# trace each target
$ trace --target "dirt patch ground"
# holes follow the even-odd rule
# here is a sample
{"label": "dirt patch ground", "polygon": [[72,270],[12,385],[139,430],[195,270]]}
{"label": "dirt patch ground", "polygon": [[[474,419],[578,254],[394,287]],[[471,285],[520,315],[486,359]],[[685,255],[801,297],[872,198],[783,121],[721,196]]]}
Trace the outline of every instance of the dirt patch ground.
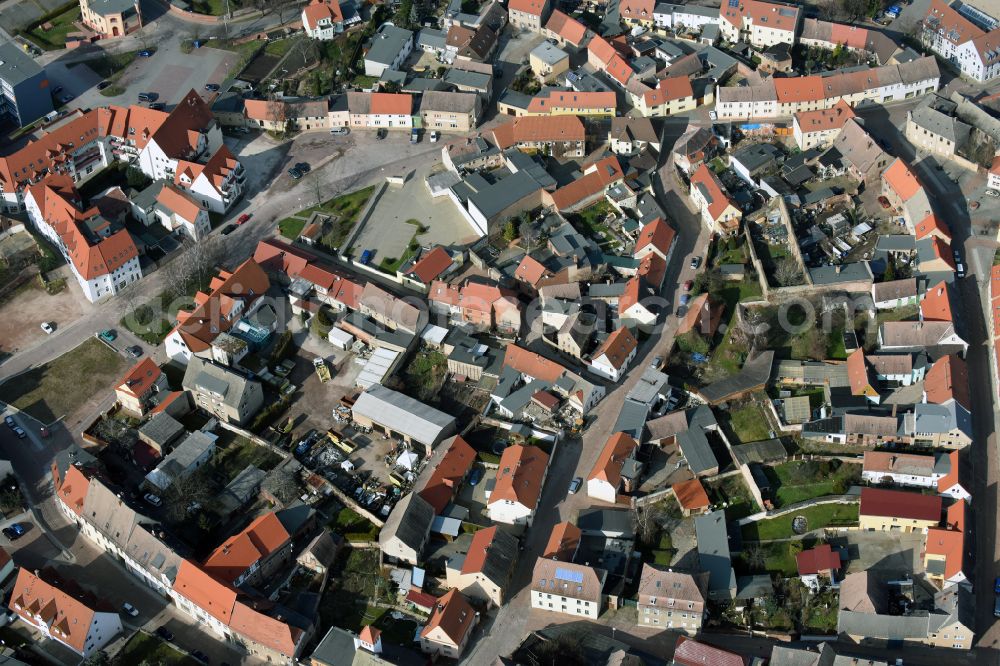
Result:
{"label": "dirt patch ground", "polygon": [[47,336],[39,326],[44,321],[55,322],[56,328],[67,325],[75,321],[92,306],[83,299],[78,287],[68,281],[65,289],[57,295],[49,295],[38,285],[37,281],[32,280],[13,296],[0,305],[0,339],[3,350],[12,353],[30,346]]}

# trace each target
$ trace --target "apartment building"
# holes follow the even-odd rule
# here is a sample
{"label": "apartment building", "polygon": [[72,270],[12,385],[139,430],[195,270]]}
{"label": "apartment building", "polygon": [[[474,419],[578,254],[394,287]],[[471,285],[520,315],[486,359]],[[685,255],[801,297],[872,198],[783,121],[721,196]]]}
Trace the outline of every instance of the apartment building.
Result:
{"label": "apartment building", "polygon": [[27,125],[51,112],[53,108],[51,90],[45,70],[34,61],[17,43],[3,40],[0,44],[0,116],[19,126]]}
{"label": "apartment building", "polygon": [[683,572],[661,569],[649,564],[643,564],[638,590],[638,625],[671,629],[690,635],[699,634],[706,612],[706,601],[703,576],[698,578]]}
{"label": "apartment building", "polygon": [[127,35],[141,28],[143,24],[140,2],[136,0],[80,0],[81,19],[84,24],[103,38],[112,38]]}
{"label": "apartment building", "polygon": [[[956,68],[965,76],[981,82],[990,80],[1000,75],[1000,29],[995,18],[979,13],[985,20],[981,26],[955,8],[942,0],[932,0],[922,23],[921,41],[929,49]],[[961,8],[963,3],[955,3]]]}
{"label": "apartment building", "polygon": [[539,557],[533,570],[530,592],[531,608],[596,619],[603,609],[605,598],[603,588],[607,578],[607,571],[588,566]]}

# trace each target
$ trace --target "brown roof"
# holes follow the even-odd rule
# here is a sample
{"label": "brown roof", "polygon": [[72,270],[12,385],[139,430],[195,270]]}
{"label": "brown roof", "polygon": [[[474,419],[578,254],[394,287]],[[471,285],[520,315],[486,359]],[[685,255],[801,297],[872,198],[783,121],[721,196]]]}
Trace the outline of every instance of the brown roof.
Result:
{"label": "brown roof", "polygon": [[710,500],[699,478],[695,478],[672,485],[672,489],[681,508],[688,511],[706,508],[710,506]]}
{"label": "brown roof", "polygon": [[437,246],[429,252],[423,255],[413,266],[410,271],[410,274],[416,276],[419,280],[425,284],[430,284],[433,280],[441,275],[452,263],[452,259],[448,252],[440,246]]}
{"label": "brown roof", "polygon": [[304,8],[303,14],[307,27],[312,30],[315,30],[320,20],[327,19],[334,23],[343,22],[343,13],[337,0],[314,0]]}
{"label": "brown roof", "polygon": [[676,234],[672,227],[661,218],[657,218],[653,221],[645,225],[642,229],[640,233],[634,249],[633,254],[637,254],[641,250],[650,245],[660,251],[663,255],[667,255],[674,240]]}
{"label": "brown roof", "polygon": [[839,553],[833,551],[829,544],[823,544],[814,548],[800,552],[796,556],[797,567],[799,575],[810,575],[829,570],[836,570],[840,568],[841,564]]}
{"label": "brown roof", "polygon": [[865,414],[857,414],[849,413],[844,416],[844,426],[847,433],[887,437],[891,437],[895,435],[897,431],[897,418],[890,416],[877,416]]}
{"label": "brown roof", "polygon": [[214,579],[196,565],[185,559],[181,563],[173,585],[173,590],[227,626],[231,621],[236,600],[237,594],[234,589]]}
{"label": "brown roof", "polygon": [[263,560],[289,543],[291,538],[275,513],[271,511],[255,519],[243,530],[227,539],[206,558],[203,564],[204,571],[215,578],[228,584],[233,584],[237,578],[255,564]]}
{"label": "brown roof", "polygon": [[424,499],[435,509],[435,513],[441,513],[456,493],[460,484],[475,462],[477,452],[460,436],[455,436],[447,447],[438,447],[445,451],[444,456],[434,465],[432,474],[419,494]]}
{"label": "brown roof", "polygon": [[544,277],[548,275],[548,271],[543,264],[529,255],[525,255],[515,271],[515,277],[520,280],[530,285],[534,286]]}
{"label": "brown roof", "polygon": [[529,116],[517,118],[493,128],[494,143],[502,150],[515,146],[521,143],[552,142],[581,142],[585,140],[585,132],[583,124],[577,116],[569,115],[557,116]]}
{"label": "brown roof", "polygon": [[941,497],[934,495],[924,495],[920,493],[866,487],[862,489],[860,503],[860,515],[865,516],[893,517],[898,518],[938,522],[941,517],[942,501]]}
{"label": "brown roof", "polygon": [[795,114],[795,118],[803,134],[842,128],[849,119],[856,117],[854,111],[843,99],[831,108],[818,110],[799,112]]}
{"label": "brown roof", "polygon": [[634,438],[623,432],[618,432],[609,437],[595,463],[587,480],[602,480],[617,488],[621,478],[621,470],[626,459],[634,453],[638,445]]}
{"label": "brown roof", "polygon": [[[533,571],[531,589],[559,595],[574,599],[588,600],[594,602],[600,602],[606,572],[588,566],[539,557],[536,561]],[[564,577],[565,574],[572,574],[572,579]]]}
{"label": "brown roof", "polygon": [[565,368],[559,364],[531,351],[510,343],[506,348],[504,359],[504,365],[532,378],[553,383],[564,374]]}
{"label": "brown roof", "polygon": [[196,201],[188,194],[180,190],[169,184],[164,184],[157,196],[157,201],[169,210],[189,222],[194,223],[202,209]]}
{"label": "brown roof", "polygon": [[695,297],[689,305],[688,309],[677,328],[677,335],[682,335],[694,329],[703,336],[710,338],[714,336],[721,322],[725,308],[725,302],[716,303],[706,292]]}
{"label": "brown roof", "polygon": [[914,476],[920,476],[933,477],[936,458],[932,455],[925,455],[905,453],[890,451],[864,451],[863,472],[904,474]]}
{"label": "brown roof", "polygon": [[924,321],[944,321],[951,322],[954,318],[952,306],[950,290],[948,284],[943,281],[927,290],[920,304],[920,312],[921,316]]}
{"label": "brown roof", "polygon": [[579,546],[582,533],[578,527],[568,522],[560,522],[554,526],[546,546],[541,557],[547,559],[565,561],[571,561]]}
{"label": "brown roof", "polygon": [[239,634],[290,657],[295,654],[296,648],[304,633],[300,628],[292,626],[280,620],[261,613],[241,602],[236,602],[229,627]]}
{"label": "brown roof", "polygon": [[439,598],[432,611],[431,616],[421,632],[421,637],[427,637],[436,629],[440,628],[454,645],[462,645],[466,635],[474,625],[476,613],[464,596],[456,589],[451,589],[443,596]]}
{"label": "brown roof", "polygon": [[587,30],[585,26],[578,21],[564,13],[558,10],[554,10],[546,24],[545,28],[549,31],[558,35],[563,39],[575,46],[579,46],[585,38]]}
{"label": "brown roof", "polygon": [[623,369],[629,356],[636,350],[638,342],[626,326],[613,331],[594,352],[591,358],[596,359],[605,356],[613,367],[619,370]]}
{"label": "brown roof", "polygon": [[95,610],[66,592],[43,580],[27,569],[20,568],[12,593],[9,607],[24,618],[31,618],[30,624],[38,624],[34,616],[39,616],[49,627],[49,632],[56,638],[79,652],[83,652],[94,620]]}
{"label": "brown roof", "polygon": [[139,397],[151,388],[157,381],[162,373],[160,368],[151,357],[145,357],[131,368],[122,379],[117,390]]}
{"label": "brown roof", "polygon": [[702,163],[691,178],[691,183],[701,187],[708,200],[708,212],[713,220],[718,220],[730,205],[734,205],[725,190],[717,175]]}
{"label": "brown roof", "polygon": [[624,175],[621,166],[616,157],[609,155],[583,170],[584,175],[556,190],[551,196],[556,208],[562,210],[580,203],[595,195],[601,194],[608,186],[623,179]]}
{"label": "brown roof", "polygon": [[[642,568],[637,594],[639,605],[654,605],[669,610],[673,608],[693,611],[699,614],[704,610],[705,602],[705,597],[695,578],[691,574],[660,569],[646,563]],[[688,609],[687,602],[693,602],[693,608]],[[686,602],[682,605],[675,603],[679,601]]]}
{"label": "brown roof", "polygon": [[508,10],[521,12],[537,16],[541,16],[548,4],[546,0],[511,0],[508,4]]}
{"label": "brown roof", "polygon": [[924,389],[927,401],[931,403],[943,404],[953,399],[967,410],[971,410],[971,399],[967,365],[965,361],[957,355],[951,354],[937,360],[928,371],[924,381]]}
{"label": "brown roof", "polygon": [[874,397],[878,395],[877,391],[872,385],[869,377],[868,366],[865,359],[865,355],[862,349],[858,349],[849,355],[846,364],[850,383],[853,395],[859,396],[861,395]]}
{"label": "brown roof", "polygon": [[504,501],[519,503],[533,510],[538,503],[550,456],[536,446],[511,445],[504,450],[500,460],[494,489],[488,501],[489,505]]}
{"label": "brown roof", "polygon": [[684,636],[679,636],[673,657],[675,666],[745,666],[744,658],[716,647],[690,639]]}

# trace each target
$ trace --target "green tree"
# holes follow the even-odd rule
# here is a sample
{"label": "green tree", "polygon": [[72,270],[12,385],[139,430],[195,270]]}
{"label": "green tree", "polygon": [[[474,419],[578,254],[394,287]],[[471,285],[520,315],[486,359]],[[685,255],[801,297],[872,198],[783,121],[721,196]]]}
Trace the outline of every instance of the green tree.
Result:
{"label": "green tree", "polygon": [[333,325],[333,323],[327,313],[324,309],[320,309],[312,319],[310,323],[310,332],[320,338],[326,338],[330,331]]}
{"label": "green tree", "polygon": [[502,231],[502,239],[509,243],[517,238],[518,230],[514,219],[508,219],[505,224]]}
{"label": "green tree", "polygon": [[891,255],[887,259],[887,263],[883,278],[886,282],[895,280],[896,278],[895,263]]}

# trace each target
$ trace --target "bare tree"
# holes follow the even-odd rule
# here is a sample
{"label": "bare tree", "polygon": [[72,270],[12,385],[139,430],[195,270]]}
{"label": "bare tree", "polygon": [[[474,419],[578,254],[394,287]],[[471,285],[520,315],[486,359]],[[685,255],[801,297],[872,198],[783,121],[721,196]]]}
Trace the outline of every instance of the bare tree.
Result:
{"label": "bare tree", "polygon": [[540,236],[540,230],[529,220],[521,222],[519,229],[519,234],[526,252],[530,252],[535,248]]}
{"label": "bare tree", "polygon": [[799,284],[802,279],[802,273],[794,259],[786,258],[779,262],[775,268],[774,276],[777,283],[781,286],[789,286]]}
{"label": "bare tree", "polygon": [[744,547],[742,559],[746,562],[747,566],[754,570],[762,570],[765,566],[765,557],[760,545],[755,543]]}
{"label": "bare tree", "polygon": [[274,131],[284,133],[288,127],[287,107],[283,101],[272,96],[268,101],[266,107],[268,117],[271,121]]}
{"label": "bare tree", "polygon": [[648,544],[654,542],[659,534],[660,528],[660,519],[667,515],[662,502],[657,502],[640,507],[634,503],[631,508],[632,519],[636,527],[636,532],[642,542]]}

